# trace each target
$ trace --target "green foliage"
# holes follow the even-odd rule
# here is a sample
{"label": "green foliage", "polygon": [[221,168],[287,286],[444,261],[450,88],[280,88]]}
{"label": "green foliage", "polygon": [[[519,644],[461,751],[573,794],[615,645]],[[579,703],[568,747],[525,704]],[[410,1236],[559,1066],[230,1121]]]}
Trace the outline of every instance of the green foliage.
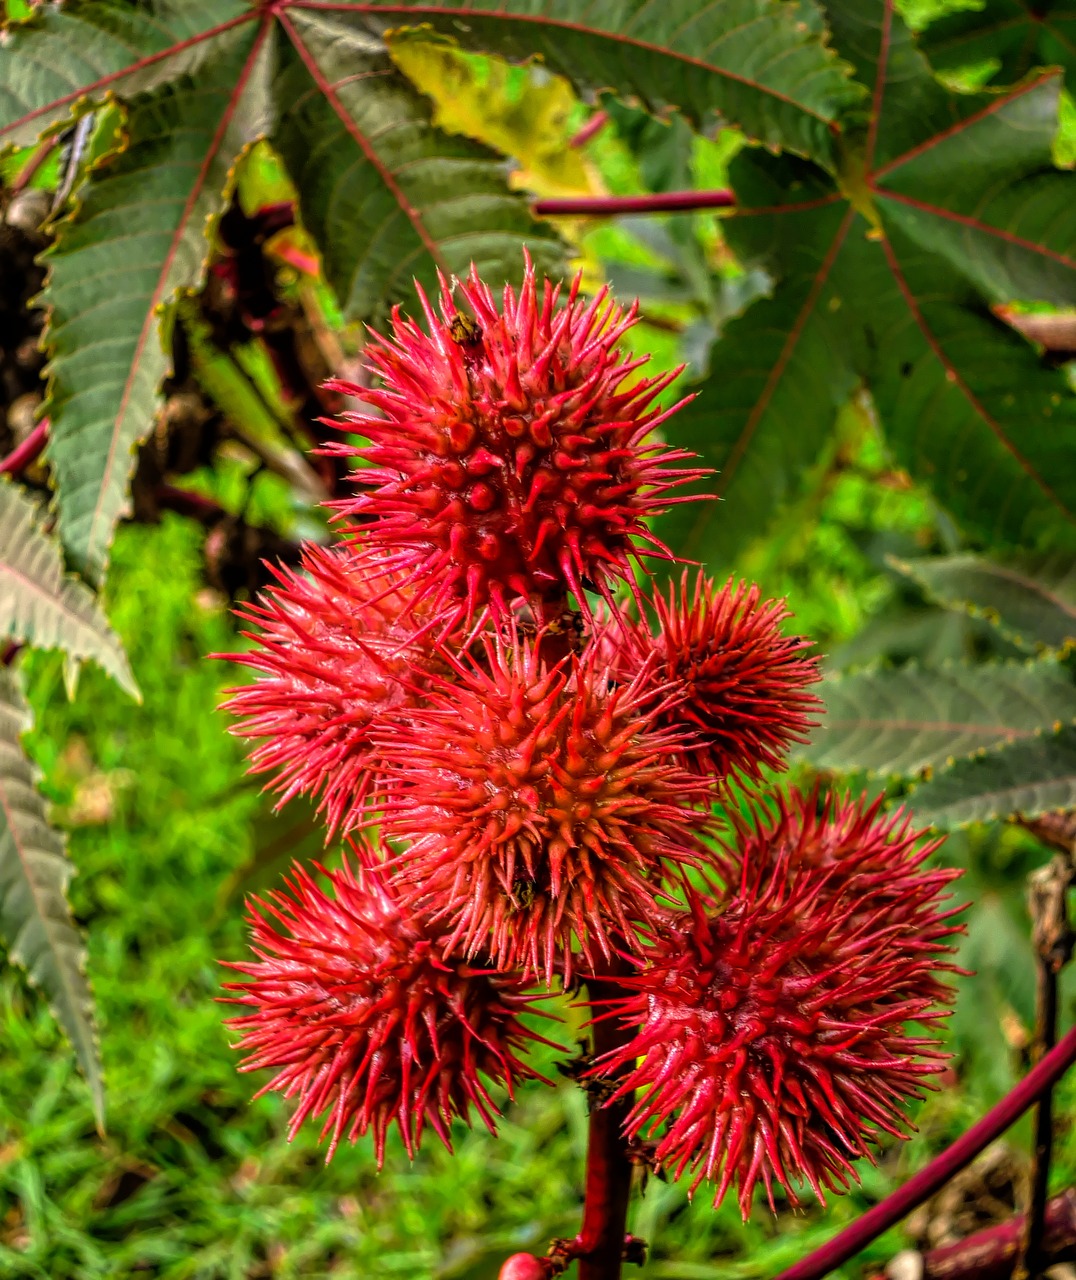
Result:
{"label": "green foliage", "polygon": [[86,949],[71,916],[65,892],[75,869],[67,857],[64,838],[47,822],[44,802],[36,787],[35,770],[23,753],[21,740],[33,722],[15,674],[0,668],[0,928],[10,961],[24,968],[31,983],[42,991],[57,1019],[69,1037],[89,1085],[98,1126],[104,1125],[104,1090],[90,992],[84,971]]}
{"label": "green foliage", "polygon": [[955,826],[1018,815],[1029,817],[1076,807],[1076,689],[1067,655],[1072,643],[1071,558],[1062,556],[1027,557],[996,562],[970,555],[896,561],[897,568],[946,608],[976,612],[1024,648],[1043,653],[1062,652],[1064,660],[1048,657],[1025,664],[953,664],[922,670],[914,666],[858,672],[844,677],[830,677],[822,687],[828,716],[804,754],[816,767],[909,776],[930,768],[940,770],[914,789],[909,800],[918,817],[937,826]]}
{"label": "green foliage", "polygon": [[552,229],[533,220],[520,197],[507,192],[502,161],[485,147],[433,128],[427,104],[392,65],[381,39],[328,13],[258,21],[253,8],[160,2],[152,14],[129,0],[104,0],[48,12],[10,28],[0,58],[0,145],[27,142],[109,92],[127,105],[120,144],[90,169],[49,256],[51,456],[58,473],[60,531],[73,560],[96,583],[103,577],[115,524],[124,508],[134,448],[149,432],[167,362],[157,329],[176,292],[199,287],[208,250],[205,225],[223,208],[237,156],[256,139],[270,135],[298,181],[303,211],[324,255],[328,277],[350,317],[384,317],[388,305],[410,294],[412,275],[432,286],[434,270],[463,271],[473,257],[491,274],[518,277],[522,268],[520,241],[528,242],[540,266],[553,270],[561,255]]}
{"label": "green foliage", "polygon": [[113,161],[95,170],[81,192],[79,204],[48,257],[50,271],[45,300],[51,311],[49,338],[52,354],[47,410],[51,421],[49,454],[58,475],[60,532],[74,560],[95,583],[103,578],[114,528],[125,504],[135,445],[148,434],[158,402],[157,389],[168,365],[157,333],[161,306],[179,288],[199,284],[207,251],[204,224],[222,210],[228,168],[237,152],[258,135],[266,120],[268,62],[265,42],[249,29],[239,28],[194,79],[185,77],[131,102],[120,151]]}
{"label": "green foliage", "polygon": [[[518,0],[428,4],[413,0],[421,24],[471,48],[513,58],[537,57],[575,84],[593,91],[608,88],[622,98],[637,99],[653,114],[675,107],[697,125],[711,120],[716,112],[759,142],[828,160],[833,156],[830,123],[861,98],[862,91],[847,79],[846,71],[823,45],[819,11],[809,2],[786,5],[776,0],[720,0],[701,8],[692,0],[671,0],[659,7],[642,0],[613,0],[582,19],[574,0]],[[377,16],[375,6],[355,19],[364,25]],[[398,10],[390,22],[399,23]]]}
{"label": "green foliage", "polygon": [[975,64],[990,63],[993,78],[1002,83],[1013,83],[1038,66],[1062,66],[1070,77],[1076,70],[1076,14],[1064,0],[991,0],[977,7],[945,15],[928,26],[921,39],[922,48],[937,70],[959,70]]}
{"label": "green foliage", "polygon": [[485,146],[431,127],[429,103],[397,72],[380,42],[372,46],[369,32],[349,26],[339,14],[307,14],[297,10],[290,28],[294,39],[281,53],[275,91],[278,102],[293,104],[281,117],[274,141],[297,187],[305,221],[322,250],[327,277],[349,318],[384,320],[388,303],[411,297],[413,277],[429,280],[434,264],[449,274],[466,274],[472,259],[487,276],[517,278],[521,270],[520,244],[529,242],[540,265],[551,270],[560,258],[551,232],[533,219],[523,201],[507,189],[503,160]]}
{"label": "green foliage", "polygon": [[0,483],[0,636],[44,649],[60,648],[72,659],[93,658],[132,698],[140,695],[121,645],[112,631],[92,592],[73,576],[65,576],[59,547],[39,526],[35,505],[21,488],[7,481]]}
{"label": "green foliage", "polygon": [[900,568],[921,585],[926,594],[948,608],[961,608],[988,619],[1020,646],[1033,650],[1064,650],[1076,642],[1076,570],[1071,557],[1062,553],[992,560],[970,555],[913,560],[900,564]]}
{"label": "green foliage", "polygon": [[876,669],[827,678],[821,689],[827,712],[802,755],[816,767],[838,771],[865,770],[885,775],[909,775],[944,764],[953,757],[970,755],[1030,738],[1062,721],[1076,721],[1076,688],[1066,667],[1050,659],[1030,664],[948,665],[924,670],[911,663],[898,669]]}
{"label": "green foliage", "polygon": [[918,818],[933,824],[944,826],[987,821],[1015,814],[1030,818],[1049,812],[1076,808],[1076,727],[1067,724],[1054,733],[1041,733],[990,752],[954,763],[951,767],[914,791],[911,801]]}
{"label": "green foliage", "polygon": [[730,176],[740,206],[722,227],[741,262],[762,267],[775,279],[773,294],[727,326],[698,399],[679,423],[678,437],[718,467],[722,506],[680,511],[666,525],[674,544],[692,555],[728,557],[772,527],[775,514],[802,494],[812,465],[826,456],[838,407],[862,384],[871,391],[892,454],[976,536],[1013,545],[1049,538],[1076,543],[1076,493],[1068,446],[1076,428],[1076,406],[1063,374],[1042,365],[1030,344],[990,313],[991,305],[1027,297],[1065,306],[1076,303],[1073,206],[1076,176],[1054,168],[1059,78],[1045,74],[1003,95],[958,94],[937,83],[892,4],[855,1],[826,7],[837,48],[874,87],[873,108],[848,134],[835,179],[810,162],[746,149],[731,163]]}

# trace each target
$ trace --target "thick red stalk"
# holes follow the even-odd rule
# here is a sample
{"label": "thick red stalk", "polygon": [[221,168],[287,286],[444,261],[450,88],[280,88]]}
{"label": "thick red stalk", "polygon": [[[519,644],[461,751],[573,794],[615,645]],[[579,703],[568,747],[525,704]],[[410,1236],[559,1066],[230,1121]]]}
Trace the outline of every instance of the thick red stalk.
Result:
{"label": "thick red stalk", "polygon": [[781,1274],[776,1280],[817,1280],[839,1267],[933,1194],[1018,1119],[1044,1091],[1050,1089],[1076,1060],[1076,1031],[1075,1027],[983,1118],[900,1188],[870,1209],[831,1240]]}
{"label": "thick red stalk", "polygon": [[[1005,1280],[1012,1275],[1020,1249],[1025,1220],[1023,1216],[1015,1216],[954,1243],[921,1253],[909,1250],[897,1255],[888,1265],[885,1273],[889,1280]],[[1048,1266],[1076,1258],[1076,1189],[1071,1188],[1049,1201],[1045,1211],[1041,1245],[1043,1263]]]}
{"label": "thick red stalk", "polygon": [[725,189],[695,190],[627,196],[579,197],[538,199],[533,206],[534,212],[539,216],[578,215],[612,216],[631,213],[664,213],[723,208],[735,206],[735,197],[732,191]]}
{"label": "thick red stalk", "polygon": [[[625,1136],[625,1122],[633,1102],[630,1096],[603,1108],[594,1101],[589,1124],[583,1227],[577,1240],[578,1280],[620,1280],[633,1168]],[[632,1033],[611,1019],[602,1019],[593,1027],[593,1047],[595,1059],[618,1048]],[[590,997],[595,1003],[615,999],[625,994],[615,982],[594,979],[588,982]]]}
{"label": "thick red stalk", "polygon": [[[633,1171],[623,1127],[631,1104],[629,1098],[603,1108],[597,1099],[592,1100],[588,1134],[583,1220],[580,1232],[570,1250],[578,1260],[578,1280],[620,1280],[627,1215]],[[568,656],[571,648],[568,630],[558,625],[567,607],[566,597],[545,602],[542,622],[551,628],[542,637],[543,654],[550,665]],[[593,1058],[619,1047],[631,1031],[605,1018],[593,1026]],[[587,983],[591,1001],[596,1002],[624,996],[616,981],[594,978]]]}
{"label": "thick red stalk", "polygon": [[20,475],[40,455],[46,445],[49,426],[49,420],[45,418],[39,421],[27,437],[9,454],[0,461],[0,474]]}

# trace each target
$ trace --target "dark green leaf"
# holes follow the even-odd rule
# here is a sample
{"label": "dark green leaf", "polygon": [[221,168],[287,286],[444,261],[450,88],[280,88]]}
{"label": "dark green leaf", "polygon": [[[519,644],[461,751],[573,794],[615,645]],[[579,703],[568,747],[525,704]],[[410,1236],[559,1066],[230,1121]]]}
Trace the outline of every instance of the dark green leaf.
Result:
{"label": "dark green leaf", "polygon": [[1021,646],[1034,650],[1066,648],[1076,642],[1076,564],[1068,554],[1009,557],[1003,560],[989,560],[971,555],[932,558],[893,563],[920,584],[928,595],[947,607],[963,609],[992,621]]}
{"label": "dark green leaf", "polygon": [[270,887],[278,887],[281,876],[295,862],[307,865],[326,858],[325,825],[315,806],[302,796],[293,799],[280,811],[266,807],[255,818],[252,830],[253,847],[249,858],[232,873],[221,887],[219,899],[222,906],[227,906],[246,894],[259,893]]}
{"label": "dark green leaf", "polygon": [[918,818],[937,826],[955,826],[1018,815],[1033,817],[1055,810],[1076,808],[1076,726],[1066,725],[1053,734],[1042,734],[971,759],[961,760],[912,792],[910,803]]}
{"label": "dark green leaf", "polygon": [[157,0],[152,4],[134,4],[120,0],[84,0],[63,5],[41,4],[33,20],[15,27],[0,46],[0,147],[29,144],[49,126],[66,118],[86,98],[100,98],[105,91],[126,95],[147,90],[197,70],[207,58],[214,56],[219,38],[252,15],[240,0]]}
{"label": "dark green leaf", "polygon": [[880,669],[827,678],[820,688],[827,712],[802,755],[817,767],[842,771],[867,771],[890,775],[910,775],[928,767],[938,767],[950,759],[1032,737],[1037,731],[1053,729],[1059,721],[1076,721],[1076,686],[1064,667],[1051,659],[1027,664],[947,665],[932,670],[909,665],[898,669]]}
{"label": "dark green leaf", "polygon": [[35,506],[25,491],[12,482],[0,482],[0,636],[48,649],[57,647],[74,659],[94,658],[133,698],[140,699],[138,688],[118,637],[112,631],[92,592],[80,581],[64,573],[60,546],[39,528]]}
{"label": "dark green leaf", "polygon": [[576,0],[477,0],[431,3],[426,0],[405,0],[380,18],[375,7],[355,5],[354,26],[378,30],[399,26],[413,8],[417,38],[428,38],[430,28],[468,48],[521,60],[536,57],[586,91],[610,90],[623,99],[637,99],[653,115],[674,106],[696,124],[717,113],[758,141],[829,161],[833,145],[832,121],[863,95],[825,45],[817,8],[807,0],[714,0],[701,6],[697,0],[607,0],[600,6],[580,7]]}
{"label": "dark green leaf", "polygon": [[23,752],[19,739],[31,727],[32,717],[12,670],[0,667],[0,929],[11,960],[25,969],[31,982],[43,992],[61,1026],[72,1042],[81,1068],[88,1081],[99,1126],[103,1124],[104,1090],[90,990],[84,973],[85,953],[82,939],[72,919],[65,892],[74,870],[67,856],[64,836],[48,824],[43,801],[35,786],[35,770]]}
{"label": "dark green leaf", "polygon": [[48,255],[50,273],[44,299],[50,310],[48,338],[52,354],[47,410],[51,418],[49,454],[57,473],[60,533],[75,562],[96,582],[102,578],[115,525],[123,511],[135,445],[147,434],[159,401],[157,388],[168,366],[158,333],[161,309],[179,289],[198,286],[207,254],[206,222],[222,210],[230,167],[243,146],[266,131],[270,60],[266,28],[247,27],[222,38],[219,56],[198,73],[135,99],[129,109],[124,147],[110,163],[95,170],[82,190],[80,203]]}
{"label": "dark green leaf", "polygon": [[999,64],[993,78],[1004,83],[1013,83],[1035,67],[1060,65],[1071,75],[1076,69],[1076,9],[1071,0],[987,0],[979,8],[944,15],[921,34],[920,43],[933,66],[941,70],[959,69],[994,59]]}
{"label": "dark green leaf", "polygon": [[895,458],[974,532],[1014,545],[1048,537],[1076,548],[1076,473],[1070,464],[1076,437],[1076,402],[1062,373],[1044,366],[1034,348],[991,312],[995,303],[1030,298],[1076,305],[1076,176],[1052,166],[1060,78],[1050,75],[1005,94],[953,94],[936,83],[889,0],[836,0],[827,6],[839,49],[875,80],[875,107],[858,142],[850,136],[838,183],[808,162],[746,150],[729,170],[740,208],[723,223],[729,242],[743,261],[763,266],[777,282],[773,294],[726,328],[697,402],[670,426],[670,437],[694,447],[717,468],[721,505],[676,513],[663,530],[674,546],[693,556],[727,558],[768,528],[782,506],[799,494],[812,464],[825,458],[838,405],[860,381],[870,389]]}
{"label": "dark green leaf", "polygon": [[289,21],[291,41],[275,91],[278,101],[289,103],[273,139],[297,186],[305,221],[322,248],[327,273],[349,318],[381,320],[392,303],[413,299],[413,276],[433,289],[438,265],[446,274],[464,275],[473,261],[488,281],[518,280],[522,271],[521,242],[528,245],[539,269],[555,274],[564,269],[562,245],[550,225],[535,220],[519,197],[507,190],[507,164],[493,152],[463,136],[449,136],[431,125],[428,102],[398,73],[379,42],[333,16],[296,10]]}

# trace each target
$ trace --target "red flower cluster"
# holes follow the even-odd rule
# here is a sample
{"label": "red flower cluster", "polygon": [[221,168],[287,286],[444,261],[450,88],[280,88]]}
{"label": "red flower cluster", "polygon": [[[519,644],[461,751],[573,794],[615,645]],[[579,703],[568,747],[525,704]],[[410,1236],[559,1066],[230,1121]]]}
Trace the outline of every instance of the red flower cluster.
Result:
{"label": "red flower cluster", "polygon": [[511,1098],[516,1080],[540,1077],[516,1055],[528,1042],[541,1039],[519,1019],[533,1000],[513,977],[473,970],[459,961],[443,959],[443,938],[400,908],[379,861],[360,846],[357,867],[348,862],[329,876],[333,894],[319,887],[305,869],[296,866],[284,892],[273,893],[268,903],[253,903],[249,916],[258,960],[230,966],[247,975],[247,981],[225,985],[242,994],[234,1000],[257,1011],[230,1021],[243,1035],[237,1047],[248,1052],[242,1069],[276,1068],[277,1074],[266,1087],[301,1099],[289,1128],[292,1137],[307,1116],[325,1116],[321,1137],[330,1136],[329,1159],[345,1132],[350,1141],[372,1129],[378,1163],[382,1162],[388,1125],[395,1121],[408,1154],[414,1150],[427,1123],[450,1150],[449,1127],[454,1116],[467,1120],[472,1106],[493,1134],[497,1109],[481,1077],[505,1086]]}
{"label": "red flower cluster", "polygon": [[[902,1105],[940,1065],[933,1037],[908,1030],[942,1016],[953,913],[942,902],[951,873],[922,867],[931,850],[903,819],[867,805],[793,793],[755,822],[717,823],[714,803],[734,786],[758,786],[811,727],[817,666],[806,639],[781,635],[787,611],[748,585],[697,578],[647,600],[633,576],[640,555],[670,555],[644,523],[674,501],[668,490],[700,473],[670,467],[687,456],[656,441],[660,396],[676,375],[645,379],[619,345],[635,311],[536,283],[529,262],[520,294],[506,288],[501,310],[479,278],[442,285],[440,317],[421,296],[426,329],[395,313],[392,336],[367,348],[375,388],[345,387],[366,409],[343,424],[361,436],[358,498],[338,504],[347,539],[331,550],[309,548],[300,574],[288,571],[247,614],[255,646],[237,658],[257,674],[228,704],[284,801],[301,792],[319,800],[330,836],[379,822],[386,845],[329,874],[331,892],[297,867],[286,890],[250,911],[256,960],[235,967],[245,1068],[275,1070],[267,1086],[298,1100],[292,1129],[318,1115],[331,1144],[372,1131],[379,1160],[393,1122],[410,1153],[427,1125],[448,1143],[450,1122],[475,1112],[492,1128],[496,1107],[489,1083],[508,1090],[533,1073],[520,1056],[538,1038],[523,1018],[537,986],[619,977],[622,995],[596,1014],[620,1028],[620,1046],[593,1065],[619,1098],[638,1093],[624,1136],[647,1133],[671,1174],[738,1185],[745,1213],[755,1185],[842,1190],[877,1137],[902,1130]],[[626,583],[629,608],[613,594]]]}
{"label": "red flower cluster", "polygon": [[772,1207],[774,1183],[784,1187],[795,1204],[794,1180],[805,1179],[824,1203],[826,1191],[844,1191],[855,1174],[852,1160],[872,1155],[868,1143],[885,1134],[902,1136],[901,1101],[920,1097],[923,1078],[943,1069],[935,1037],[909,1034],[908,1023],[934,1024],[945,1013],[939,1006],[950,994],[937,975],[951,969],[949,940],[960,928],[938,905],[941,893],[958,871],[919,869],[936,844],[917,847],[919,838],[900,817],[878,820],[878,804],[829,800],[819,812],[818,796],[792,792],[774,820],[764,815],[729,852],[729,889],[717,907],[697,901],[665,926],[638,958],[639,973],[621,981],[632,993],[616,1003],[615,1012],[630,1033],[625,1043],[598,1063],[594,1072],[619,1081],[614,1098],[640,1093],[627,1124],[631,1135],[661,1129],[655,1156],[677,1177],[691,1169],[693,1191],[704,1178],[717,1180],[717,1202],[735,1180],[745,1218],[756,1182],[761,1179]]}
{"label": "red flower cluster", "polygon": [[463,607],[468,615],[491,604],[503,616],[515,598],[562,600],[567,586],[584,606],[583,584],[605,592],[618,580],[628,580],[641,543],[662,558],[671,555],[644,523],[676,501],[667,491],[705,473],[670,469],[669,464],[691,456],[655,441],[655,430],[674,410],[661,411],[655,403],[681,370],[648,379],[634,376],[645,360],[625,360],[617,344],[635,320],[635,308],[625,315],[603,289],[591,302],[580,298],[578,277],[560,308],[560,286],[546,281],[539,300],[530,262],[520,294],[505,286],[502,311],[475,269],[454,291],[472,315],[459,313],[453,290],[443,281],[440,319],[418,290],[429,333],[394,311],[392,340],[376,336],[367,351],[371,372],[381,377],[383,387],[373,391],[345,382],[333,386],[376,411],[344,415],[348,428],[372,442],[360,449],[339,448],[372,464],[355,472],[362,495],[337,505],[344,514],[364,518],[363,545],[402,569],[419,594],[445,609]]}

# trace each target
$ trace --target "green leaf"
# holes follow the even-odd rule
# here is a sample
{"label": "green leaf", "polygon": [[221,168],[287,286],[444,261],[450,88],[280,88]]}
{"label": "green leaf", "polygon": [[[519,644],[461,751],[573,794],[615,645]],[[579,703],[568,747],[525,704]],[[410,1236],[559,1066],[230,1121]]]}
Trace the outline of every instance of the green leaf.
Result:
{"label": "green leaf", "polygon": [[280,810],[266,806],[255,816],[252,826],[252,849],[250,855],[222,884],[218,897],[221,908],[228,907],[241,897],[277,886],[282,875],[296,862],[307,866],[326,859],[325,824],[315,805],[302,796],[295,798]]}
{"label": "green leaf", "polygon": [[92,592],[79,580],[64,573],[60,546],[40,528],[34,503],[23,489],[11,482],[0,482],[0,635],[41,648],[58,648],[74,659],[93,658],[133,699],[142,700],[119,638],[112,631]]}
{"label": "green leaf", "polygon": [[105,91],[126,95],[150,89],[197,70],[216,50],[217,39],[252,16],[242,0],[157,0],[153,5],[125,3],[120,0],[79,0],[63,5],[40,5],[34,18],[13,28],[0,44],[0,149],[30,143],[50,126],[65,119],[87,99],[99,99]]}
{"label": "green leaf", "polygon": [[35,786],[35,770],[23,752],[19,739],[31,727],[32,717],[12,670],[0,667],[0,927],[11,961],[25,969],[31,982],[44,993],[53,1012],[74,1047],[81,1068],[89,1084],[99,1128],[103,1127],[104,1105],[103,1081],[90,990],[84,971],[85,949],[66,900],[66,888],[75,870],[67,857],[64,836],[47,823],[44,803]]}
{"label": "green leaf", "polygon": [[207,255],[206,222],[222,210],[230,167],[239,151],[266,130],[270,66],[267,27],[241,29],[221,39],[217,57],[192,78],[185,77],[130,103],[123,149],[107,164],[96,169],[82,189],[80,203],[46,256],[50,270],[43,301],[50,310],[48,340],[52,355],[49,371],[50,458],[57,473],[59,529],[74,562],[94,581],[102,580],[115,525],[123,511],[135,447],[147,434],[159,403],[158,386],[169,366],[157,332],[161,310],[178,289],[198,287]]}
{"label": "green leaf", "polygon": [[[394,40],[404,38],[398,29],[412,8],[419,40],[435,31],[466,48],[519,60],[535,57],[585,91],[610,90],[623,99],[636,99],[652,114],[674,106],[697,125],[717,113],[755,140],[829,161],[833,153],[833,124],[844,110],[860,100],[862,93],[827,47],[817,7],[808,0],[714,0],[702,6],[695,0],[606,0],[599,6],[580,6],[577,0],[458,0],[454,3],[405,0],[380,17],[376,5],[356,4],[346,19],[357,31],[396,29]],[[348,5],[324,5],[342,18]]]}
{"label": "green leaf", "polygon": [[918,818],[938,826],[958,826],[1016,815],[1032,817],[1056,810],[1076,808],[1076,726],[1066,725],[1053,734],[1041,734],[983,755],[959,761],[918,788],[912,794],[909,801]]}
{"label": "green leaf", "polygon": [[739,208],[722,223],[730,245],[744,263],[763,267],[776,282],[773,294],[726,328],[697,401],[669,426],[670,439],[695,447],[715,469],[723,503],[674,515],[662,531],[675,548],[692,556],[728,559],[771,526],[783,506],[801,495],[811,467],[831,449],[835,411],[855,386],[869,388],[894,458],[974,533],[1014,546],[1047,539],[1076,548],[1076,472],[1070,464],[1076,437],[1076,401],[1062,372],[1044,366],[1033,346],[992,313],[993,305],[1020,298],[1076,306],[1076,174],[1053,167],[1060,77],[1047,75],[1005,94],[954,94],[937,84],[890,0],[835,0],[827,6],[837,47],[876,83],[870,113],[849,137],[837,181],[809,162],[745,149],[729,166]]}
{"label": "green leaf", "polygon": [[944,764],[948,760],[1028,738],[1063,721],[1076,721],[1076,685],[1063,665],[1048,659],[1041,662],[974,665],[947,664],[939,668],[923,669],[911,665],[896,669],[877,669],[826,678],[821,687],[826,713],[802,755],[816,767],[841,771],[866,771],[889,775],[907,775]]}
{"label": "green leaf", "polygon": [[1069,554],[1015,556],[991,561],[971,554],[893,562],[895,567],[916,581],[932,599],[949,608],[962,609],[995,623],[1019,645],[1034,650],[1064,650],[1076,642],[1076,565]]}
{"label": "green leaf", "polygon": [[488,281],[519,280],[522,272],[521,243],[529,247],[539,269],[555,275],[564,269],[563,247],[552,225],[535,220],[522,200],[506,188],[507,163],[493,151],[461,135],[449,135],[432,126],[429,103],[397,72],[379,40],[331,15],[295,10],[287,23],[291,42],[284,54],[275,92],[278,101],[292,104],[281,116],[273,141],[295,181],[305,222],[322,249],[326,274],[349,318],[380,321],[395,302],[413,302],[413,278],[434,289],[438,266],[447,275],[465,275],[473,261]]}
{"label": "green leaf", "polygon": [[1076,9],[1070,0],[987,0],[980,7],[946,15],[931,24],[920,36],[920,44],[933,66],[940,70],[959,69],[990,60],[998,63],[993,79],[1012,84],[1037,66],[1063,66],[1069,76],[1076,70]]}

